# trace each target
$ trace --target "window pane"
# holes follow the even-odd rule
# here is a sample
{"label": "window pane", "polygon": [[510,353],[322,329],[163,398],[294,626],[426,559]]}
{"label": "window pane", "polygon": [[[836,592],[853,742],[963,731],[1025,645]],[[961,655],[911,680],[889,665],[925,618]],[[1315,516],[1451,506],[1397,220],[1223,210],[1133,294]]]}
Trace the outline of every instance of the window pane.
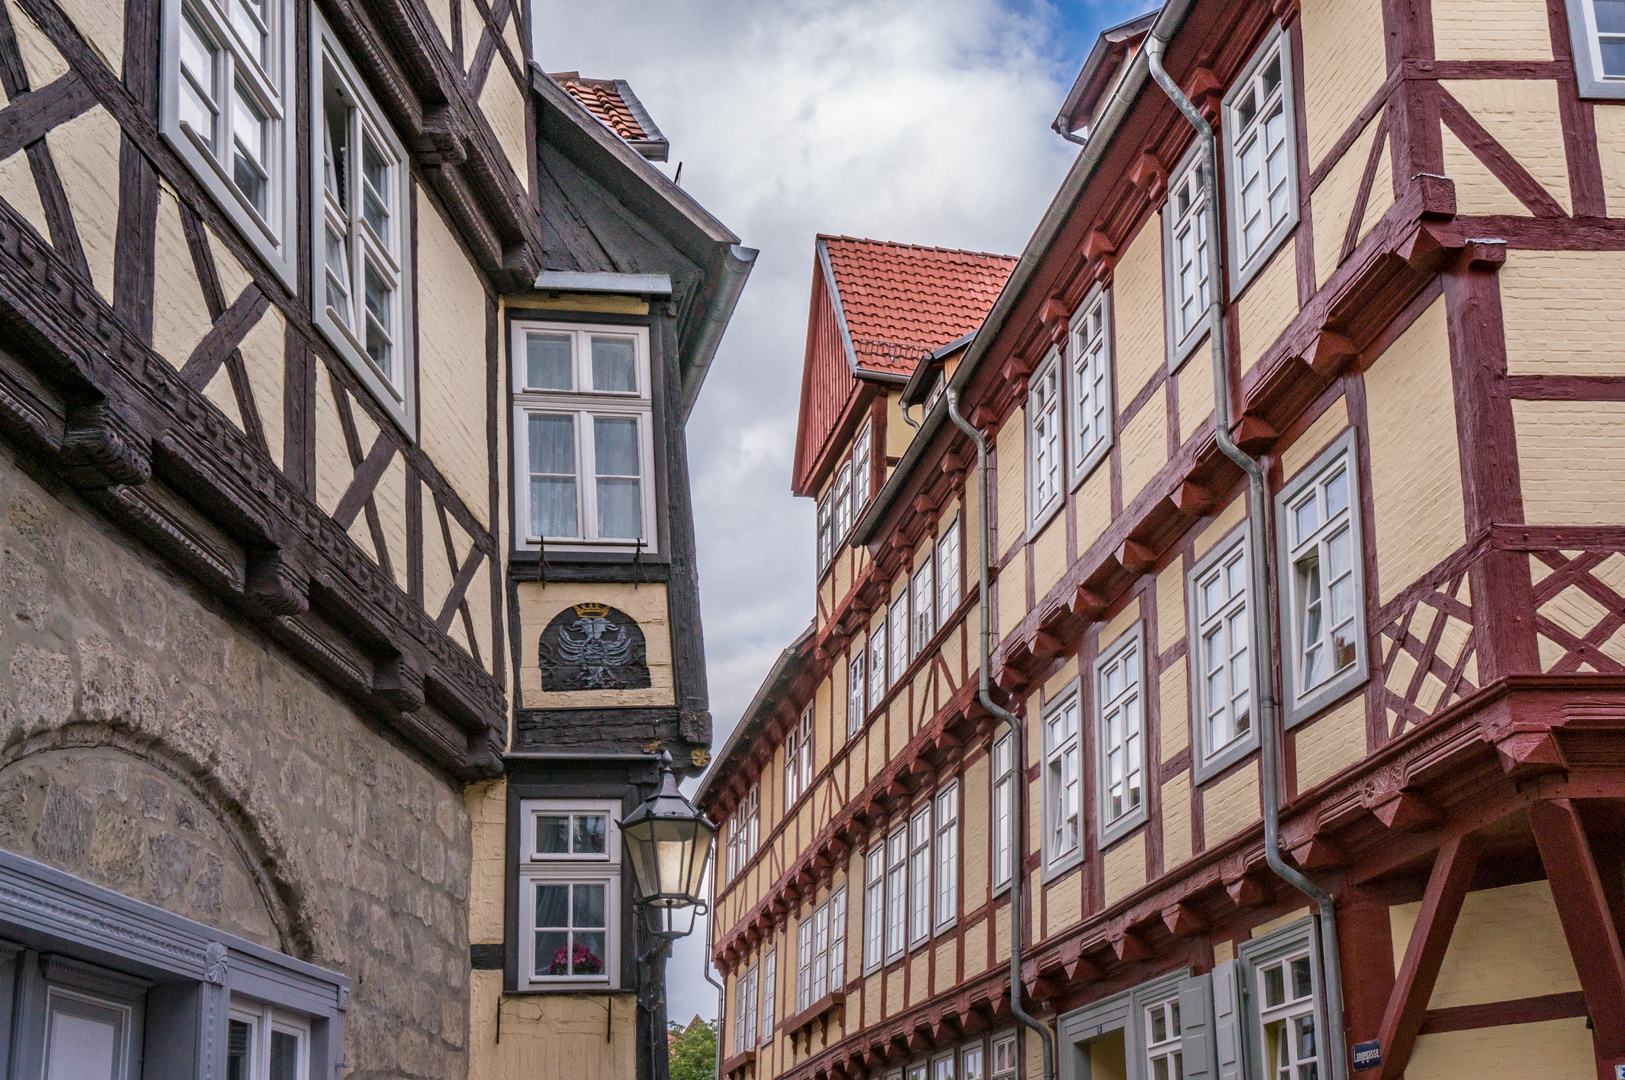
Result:
{"label": "window pane", "polygon": [[529,420],[529,438],[530,472],[543,474],[575,474],[574,417],[566,415],[530,415]]}
{"label": "window pane", "polygon": [[1598,32],[1605,34],[1625,34],[1625,0],[1595,0],[1595,13]]}
{"label": "window pane", "polygon": [[569,819],[568,815],[537,815],[536,820],[536,838],[535,847],[537,855],[558,854],[568,854],[568,837]]}
{"label": "window pane", "polygon": [[265,29],[264,0],[232,0],[230,17],[232,24],[241,36],[255,58],[263,66],[268,66],[268,36]]}
{"label": "window pane", "polygon": [[265,164],[267,129],[264,115],[239,83],[233,91],[233,127],[234,131],[233,182],[262,218],[267,212],[268,181]]}
{"label": "window pane", "polygon": [[269,1080],[298,1080],[299,1048],[299,1037],[293,1033],[277,1031],[271,1034]]}
{"label": "window pane", "polygon": [[575,933],[575,942],[572,954],[571,973],[577,975],[597,975],[604,971],[605,935],[602,931]]}
{"label": "window pane", "polygon": [[575,825],[573,849],[576,854],[603,854],[606,850],[606,817],[602,815],[580,815],[575,818]]}
{"label": "window pane", "polygon": [[572,351],[572,337],[566,334],[533,334],[527,334],[527,363],[526,386],[531,388],[553,390],[573,390]]}
{"label": "window pane", "polygon": [[369,261],[365,273],[365,301],[367,313],[366,349],[369,357],[386,378],[393,380],[392,357],[390,337],[391,322],[390,317],[393,288]]}
{"label": "window pane", "polygon": [[568,907],[570,886],[563,884],[537,884],[537,894],[535,925],[538,929],[547,928],[563,928],[568,926]]}
{"label": "window pane", "polygon": [[[228,1023],[228,1038],[226,1052],[226,1080],[252,1080],[252,1026],[243,1020],[231,1019]],[[59,1033],[63,1020],[74,1019],[57,1013],[53,1018],[53,1035]],[[53,1073],[56,1063],[56,1039],[53,1038]],[[98,1071],[105,1073],[106,1069]]]}
{"label": "window pane", "polygon": [[531,534],[538,537],[578,537],[576,483],[573,477],[533,477],[531,481]]}
{"label": "window pane", "polygon": [[324,78],[327,87],[324,97],[324,117],[326,127],[324,133],[324,186],[327,194],[335,200],[340,209],[347,209],[349,204],[349,150],[350,110],[336,89],[336,74],[327,71]]}
{"label": "window pane", "polygon": [[602,928],[606,926],[606,886],[599,884],[578,884],[573,887],[574,900],[572,914],[572,925],[577,928]]}
{"label": "window pane", "polygon": [[379,238],[389,242],[389,169],[388,160],[371,139],[363,139],[363,217],[367,224]]}
{"label": "window pane", "polygon": [[550,930],[536,933],[535,970],[538,975],[569,975],[569,932],[564,930]]}
{"label": "window pane", "polygon": [[638,437],[638,421],[634,418],[613,418],[597,417],[594,422],[595,433],[596,471],[599,476],[640,476]]}
{"label": "window pane", "polygon": [[[1625,77],[1625,40],[1617,38],[1602,38],[1599,43],[1602,61],[1603,75],[1612,78]],[[1602,7],[1603,3],[1599,1],[1598,8]],[[1625,6],[1614,4],[1608,6]]]}
{"label": "window pane", "polygon": [[642,535],[640,481],[628,479],[600,479],[597,484],[599,535],[607,539],[639,539]]}
{"label": "window pane", "polygon": [[193,130],[212,152],[217,152],[216,106],[212,103],[218,98],[216,79],[218,51],[188,11],[181,20],[180,55],[183,76],[180,82],[179,119]]}
{"label": "window pane", "polygon": [[594,335],[591,340],[593,389],[600,392],[637,392],[636,380],[635,339],[615,337],[601,337]]}

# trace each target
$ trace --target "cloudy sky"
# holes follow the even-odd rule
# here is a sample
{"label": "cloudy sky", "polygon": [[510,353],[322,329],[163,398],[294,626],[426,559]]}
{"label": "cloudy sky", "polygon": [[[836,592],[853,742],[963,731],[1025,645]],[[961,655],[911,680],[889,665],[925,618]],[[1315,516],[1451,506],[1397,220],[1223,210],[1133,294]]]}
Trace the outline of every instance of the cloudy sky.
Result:
{"label": "cloudy sky", "polygon": [[[579,70],[584,77],[626,78],[671,143],[672,167],[682,161],[681,184],[760,255],[688,427],[715,745],[720,747],[777,655],[809,622],[813,608],[813,505],[788,492],[816,232],[1019,254],[1078,149],[1049,130],[1051,121],[1098,31],[1155,5],[1149,0],[599,0],[588,3],[534,0],[536,61],[547,71]],[[680,944],[668,971],[672,1018],[716,1014],[716,992],[702,980],[703,932]]]}

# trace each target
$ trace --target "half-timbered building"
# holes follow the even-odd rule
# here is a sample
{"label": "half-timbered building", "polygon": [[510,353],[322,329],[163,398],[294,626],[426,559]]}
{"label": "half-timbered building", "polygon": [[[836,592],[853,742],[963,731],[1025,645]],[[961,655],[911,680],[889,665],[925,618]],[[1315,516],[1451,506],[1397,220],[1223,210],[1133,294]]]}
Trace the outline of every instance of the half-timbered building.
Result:
{"label": "half-timbered building", "polygon": [[[888,423],[861,503],[820,521],[816,614],[713,763],[701,800],[724,825],[712,953],[725,978],[724,1072],[742,1078],[1272,1077],[1614,1076],[1625,1060],[1620,813],[1625,790],[1625,675],[1619,335],[1625,95],[1618,6],[1601,0],[1180,2],[1101,35],[1054,125],[1083,148],[987,315],[963,341],[925,342],[873,396]],[[826,370],[874,384],[849,346],[843,368],[812,344],[844,333],[815,277],[802,414],[835,417]],[[799,431],[796,490],[824,501],[859,428],[828,419]]]}
{"label": "half-timbered building", "polygon": [[[649,164],[659,129],[622,136],[532,64],[529,11],[515,1],[13,0],[0,11],[0,604],[0,1077],[464,1077],[501,1010],[503,945],[521,937],[511,903],[525,861],[506,837],[503,774],[509,743],[606,757],[584,797],[634,806],[663,747],[699,769],[710,737],[699,645],[682,429],[753,254]],[[569,991],[628,1028],[663,1030],[657,994],[634,1022],[629,981],[519,988]],[[526,591],[541,582],[577,582],[574,658],[537,659],[553,600]],[[548,697],[548,677],[588,682],[594,693]],[[636,715],[609,726],[591,707],[634,705]],[[544,795],[580,800],[580,778],[565,777]],[[571,734],[599,721],[597,741]]]}

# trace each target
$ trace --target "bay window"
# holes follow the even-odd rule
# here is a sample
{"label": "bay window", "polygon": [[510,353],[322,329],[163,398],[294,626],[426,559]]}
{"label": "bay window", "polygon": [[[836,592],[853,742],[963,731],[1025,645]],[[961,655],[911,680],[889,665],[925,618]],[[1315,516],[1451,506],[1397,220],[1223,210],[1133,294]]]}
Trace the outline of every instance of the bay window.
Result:
{"label": "bay window", "polygon": [[311,193],[312,235],[318,269],[312,304],[317,325],[362,382],[410,438],[416,431],[411,301],[410,178],[405,150],[319,13],[313,12]]}
{"label": "bay window", "polygon": [[513,340],[514,440],[517,480],[513,487],[523,539],[518,546],[535,550],[655,550],[652,416],[647,329],[639,327],[599,327],[564,324],[515,323]]}
{"label": "bay window", "polygon": [[521,850],[519,872],[520,916],[520,982],[531,989],[597,987],[616,989],[619,985],[619,915],[620,883],[619,802],[610,800],[576,802],[529,800],[521,802]]}
{"label": "bay window", "polygon": [[294,181],[296,154],[292,88],[295,84],[294,6],[284,0],[165,0],[162,11],[160,132],[211,197],[290,290],[297,288],[297,185]]}

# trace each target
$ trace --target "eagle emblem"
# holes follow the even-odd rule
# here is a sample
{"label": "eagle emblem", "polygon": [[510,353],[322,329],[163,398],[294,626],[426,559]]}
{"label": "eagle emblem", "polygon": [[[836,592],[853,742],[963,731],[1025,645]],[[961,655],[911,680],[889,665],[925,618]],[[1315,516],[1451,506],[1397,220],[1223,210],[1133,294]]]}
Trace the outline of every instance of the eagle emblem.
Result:
{"label": "eagle emblem", "polygon": [[635,622],[623,613],[605,604],[589,602],[569,606],[552,620],[542,636],[539,649],[544,689],[624,689],[650,685],[642,635]]}

